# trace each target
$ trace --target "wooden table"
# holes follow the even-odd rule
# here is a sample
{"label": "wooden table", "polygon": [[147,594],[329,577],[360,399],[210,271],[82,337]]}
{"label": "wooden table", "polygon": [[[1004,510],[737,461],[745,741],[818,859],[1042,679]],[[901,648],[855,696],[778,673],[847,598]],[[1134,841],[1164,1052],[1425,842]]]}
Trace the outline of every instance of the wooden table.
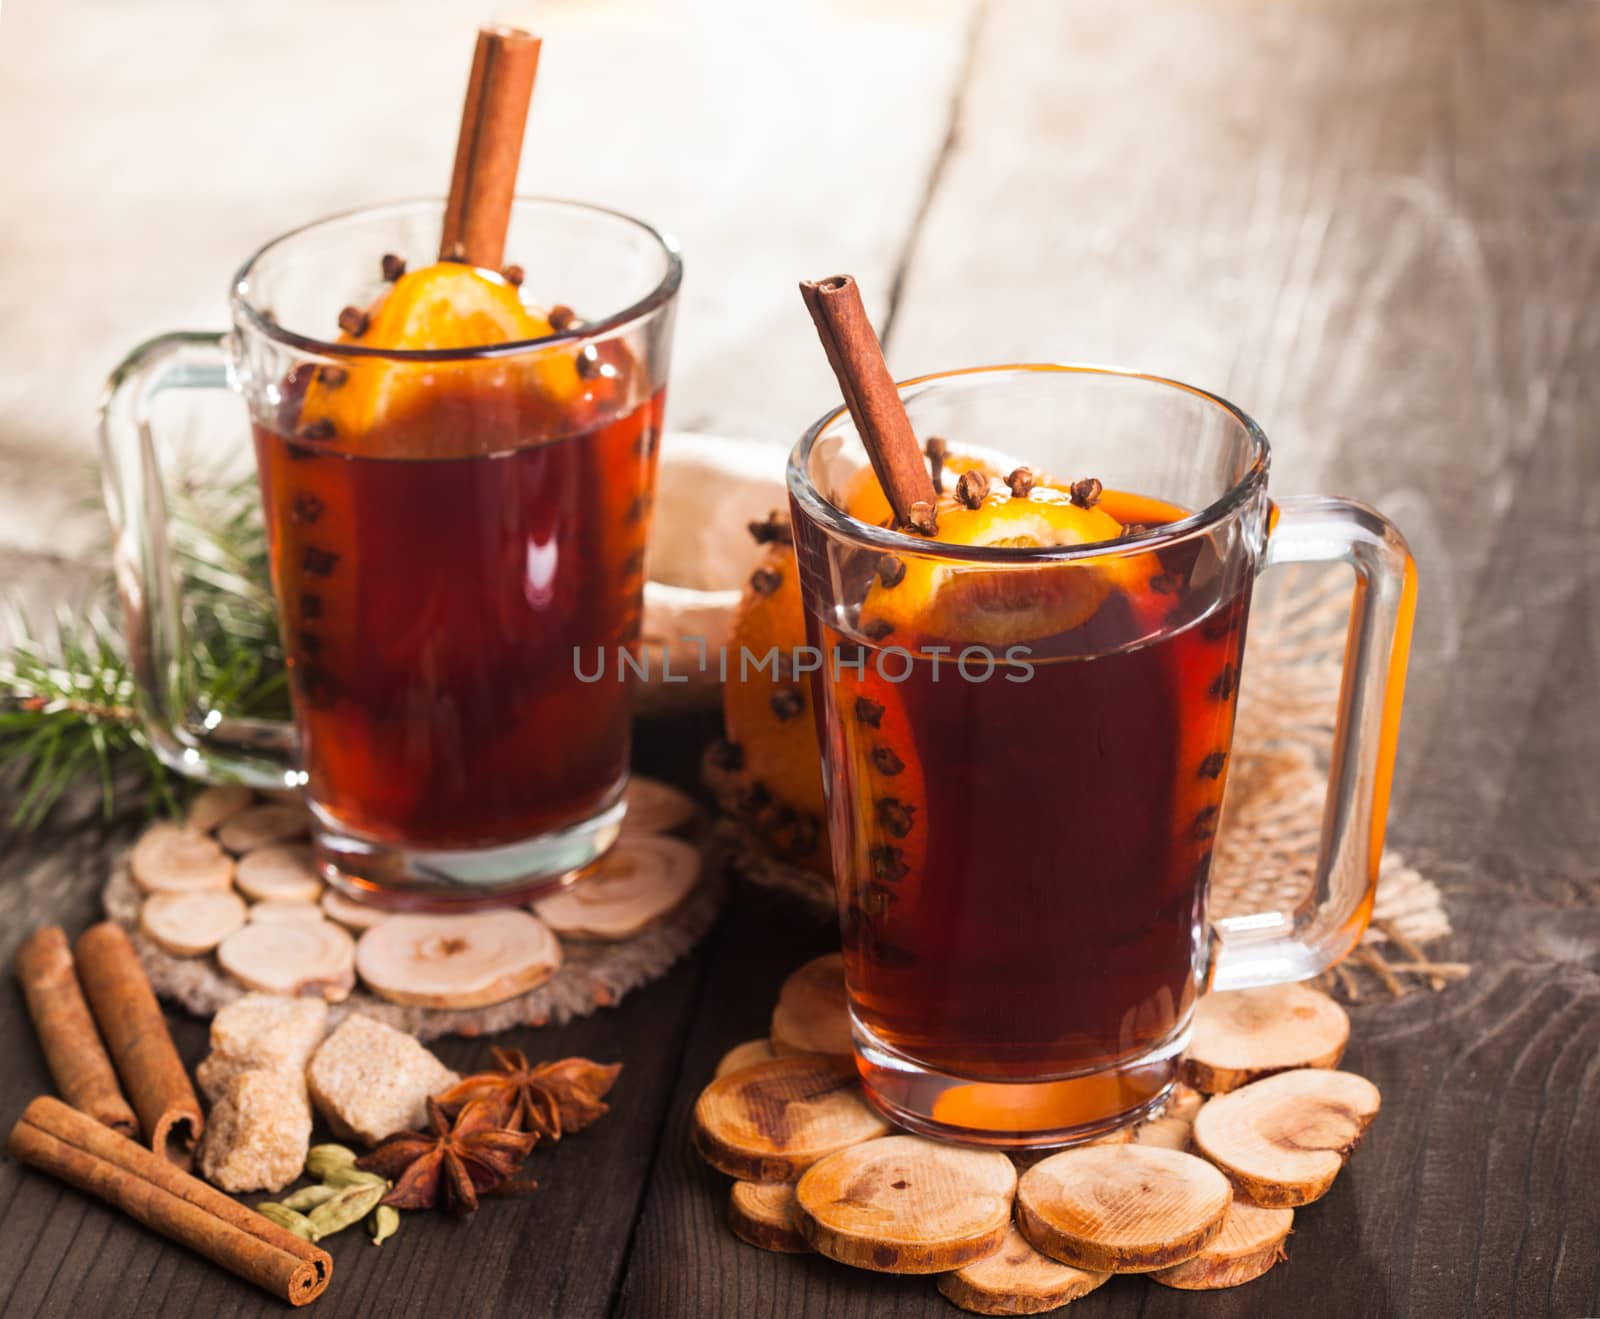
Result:
{"label": "wooden table", "polygon": [[[1021,357],[1124,361],[1215,387],[1250,409],[1274,438],[1277,490],[1335,489],[1377,502],[1409,532],[1423,590],[1390,839],[1443,888],[1456,933],[1439,955],[1474,964],[1463,984],[1357,1006],[1349,1064],[1383,1087],[1384,1114],[1332,1195],[1300,1216],[1289,1263],[1244,1290],[1198,1297],[1119,1279],[1077,1305],[1081,1316],[1600,1314],[1600,439],[1600,5],[1592,0],[1069,4],[1062,0],[766,6],[615,2],[555,7],[527,161],[541,189],[593,196],[657,218],[682,233],[688,258],[673,423],[790,439],[832,396],[793,281],[849,267],[869,290],[898,373]],[[122,346],[174,323],[216,324],[227,271],[256,240],[318,211],[440,186],[468,41],[448,5],[284,2],[262,10],[9,0],[0,48],[0,120],[28,127],[0,141],[11,196],[0,220],[0,448],[7,470],[0,568],[36,600],[65,593],[96,534],[70,510],[97,380]],[[382,1250],[343,1236],[322,1315],[909,1315],[953,1313],[927,1284],[742,1247],[720,1228],[725,1186],[688,1152],[687,1111],[723,1049],[761,1031],[782,975],[833,937],[826,921],[766,893],[740,888],[710,940],[661,982],[587,1022],[518,1039],[534,1051],[624,1061],[613,1117],[539,1158],[537,1196],[490,1206],[471,1226],[415,1218]],[[262,1297],[84,1198],[0,1163],[0,1315],[266,1313]],[[132,828],[62,820],[44,835],[6,839],[0,877],[0,961],[40,921],[89,922],[107,851]],[[15,990],[0,990],[0,1119],[49,1084]],[[711,720],[642,728],[638,763],[687,784]],[[202,1023],[174,1020],[191,1060],[204,1048]],[[481,1043],[442,1048],[456,1066],[482,1058]]]}

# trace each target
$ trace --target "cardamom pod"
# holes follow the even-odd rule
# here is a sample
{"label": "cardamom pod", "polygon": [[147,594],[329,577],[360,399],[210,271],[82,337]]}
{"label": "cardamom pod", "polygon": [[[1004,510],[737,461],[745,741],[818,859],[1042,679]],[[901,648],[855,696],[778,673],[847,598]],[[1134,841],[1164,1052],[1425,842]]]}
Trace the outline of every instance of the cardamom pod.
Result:
{"label": "cardamom pod", "polygon": [[343,1189],[331,1199],[311,1211],[307,1219],[315,1235],[313,1239],[318,1240],[342,1231],[358,1222],[375,1208],[386,1192],[386,1185],[381,1182],[377,1185],[353,1186]]}
{"label": "cardamom pod", "polygon": [[368,1219],[368,1227],[372,1237],[372,1245],[380,1245],[397,1231],[400,1224],[400,1213],[393,1206],[379,1204]]}
{"label": "cardamom pod", "polygon": [[308,1241],[317,1240],[316,1231],[306,1216],[275,1202],[260,1202],[255,1207],[257,1212],[269,1221]]}
{"label": "cardamom pod", "polygon": [[352,1187],[389,1186],[388,1182],[378,1174],[351,1167],[332,1169],[323,1179],[325,1184],[340,1190]]}
{"label": "cardamom pod", "polygon": [[289,1209],[302,1212],[318,1207],[338,1194],[341,1188],[325,1183],[305,1187],[283,1198],[280,1204]]}
{"label": "cardamom pod", "polygon": [[312,1146],[308,1151],[305,1167],[307,1175],[322,1180],[326,1180],[330,1172],[340,1168],[348,1168],[353,1166],[357,1158],[356,1152],[342,1145],[328,1143]]}

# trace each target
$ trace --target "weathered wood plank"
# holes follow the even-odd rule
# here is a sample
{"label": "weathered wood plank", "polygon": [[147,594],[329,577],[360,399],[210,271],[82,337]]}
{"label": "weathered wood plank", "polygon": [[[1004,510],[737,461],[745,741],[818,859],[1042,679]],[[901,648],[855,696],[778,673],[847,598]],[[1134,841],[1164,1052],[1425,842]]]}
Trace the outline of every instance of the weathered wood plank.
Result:
{"label": "weathered wood plank", "polygon": [[[28,127],[0,138],[0,164],[10,204],[0,214],[0,454],[10,478],[0,498],[0,536],[36,549],[62,543],[64,456],[89,452],[95,403],[107,371],[136,342],[167,329],[221,327],[229,278],[260,242],[321,215],[394,198],[444,193],[475,22],[487,15],[420,0],[370,4],[287,0],[258,15],[216,13],[200,21],[185,3],[135,8],[89,0],[13,1],[0,47],[0,119]],[[838,268],[860,270],[883,300],[943,131],[971,0],[881,5],[740,6],[705,0],[662,6],[639,0],[589,4],[543,6],[532,16],[547,38],[521,172],[523,191],[581,198],[633,212],[678,234],[687,266],[670,403],[672,424],[775,439],[795,437],[829,396],[794,282]],[[93,521],[80,528],[74,548],[92,545]]]}
{"label": "weathered wood plank", "polygon": [[[1595,610],[1600,454],[1592,439],[1600,333],[1593,295],[1600,248],[1591,202],[1600,183],[1599,16],[1588,6],[1305,5],[1158,6],[1155,12],[997,0],[986,8],[960,122],[906,267],[887,342],[898,374],[987,361],[1051,358],[1122,361],[1217,387],[1258,415],[1275,439],[1278,489],[1336,488],[1379,503],[1412,534],[1424,587],[1391,837],[1444,886],[1458,933],[1442,953],[1476,963],[1475,976],[1444,994],[1357,1005],[1349,1064],[1382,1087],[1386,1107],[1351,1169],[1324,1202],[1300,1213],[1288,1263],[1245,1289],[1203,1300],[1120,1279],[1076,1305],[1083,1315],[1407,1314],[1429,1316],[1600,1312],[1600,1207],[1586,1169],[1599,1145],[1600,789],[1588,768],[1600,746],[1600,629]],[[625,1312],[644,1312],[648,1296],[737,1298],[743,1312],[951,1313],[922,1287],[764,1255],[729,1238],[710,1245],[725,1188],[682,1148],[687,1106],[719,1049],[742,1033],[752,1008],[713,995],[690,1037],[687,1065],[624,1290]],[[766,987],[770,974],[731,934],[715,952],[709,983]]]}
{"label": "weathered wood plank", "polygon": [[[539,1058],[581,1055],[625,1063],[609,1117],[593,1129],[538,1152],[529,1169],[542,1188],[531,1197],[492,1201],[468,1224],[437,1215],[408,1215],[397,1238],[375,1251],[359,1229],[327,1243],[336,1260],[336,1283],[317,1308],[331,1315],[397,1314],[427,1319],[500,1313],[576,1316],[606,1314],[616,1287],[702,975],[703,954],[697,952],[658,983],[627,997],[619,1006],[562,1028],[518,1031],[505,1039]],[[0,1315],[116,1314],[265,1315],[282,1311],[271,1299],[74,1191],[7,1160],[0,1164]],[[0,1032],[8,1064],[0,1073],[0,1118],[7,1127],[31,1097],[50,1088],[49,1078],[10,971],[16,945],[38,924],[57,920],[74,932],[96,918],[106,853],[130,835],[137,821],[97,828],[93,800],[82,800],[78,822],[60,818],[48,835],[26,841],[8,837],[0,865]],[[699,750],[710,732],[703,718],[657,721],[642,729],[635,760],[640,770],[691,784]],[[206,1023],[176,1013],[170,1016],[182,1054],[192,1066],[206,1051]],[[447,1040],[435,1047],[451,1066],[469,1071],[488,1062],[484,1041]]]}

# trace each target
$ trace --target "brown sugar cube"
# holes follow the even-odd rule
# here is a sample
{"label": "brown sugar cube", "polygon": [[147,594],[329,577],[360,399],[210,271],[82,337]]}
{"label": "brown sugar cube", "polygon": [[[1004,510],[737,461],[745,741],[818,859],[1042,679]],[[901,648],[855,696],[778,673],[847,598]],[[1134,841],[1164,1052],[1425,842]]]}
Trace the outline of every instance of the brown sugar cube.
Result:
{"label": "brown sugar cube", "polygon": [[304,1100],[304,1076],[307,1063],[326,1032],[328,1007],[322,998],[289,998],[263,993],[250,993],[221,1009],[213,1020],[210,1033],[211,1053],[197,1068],[196,1079],[206,1098],[216,1103],[234,1076],[251,1069],[279,1072],[295,1082]]}
{"label": "brown sugar cube", "polygon": [[413,1037],[365,1016],[351,1015],[326,1039],[313,1057],[306,1075],[315,1108],[339,1137],[374,1145],[398,1132],[427,1128],[426,1099],[443,1091],[460,1079]]}
{"label": "brown sugar cube", "polygon": [[229,1081],[211,1111],[199,1154],[202,1176],[220,1188],[229,1192],[277,1191],[301,1175],[308,1151],[313,1121],[296,1077],[261,1069],[239,1072]]}

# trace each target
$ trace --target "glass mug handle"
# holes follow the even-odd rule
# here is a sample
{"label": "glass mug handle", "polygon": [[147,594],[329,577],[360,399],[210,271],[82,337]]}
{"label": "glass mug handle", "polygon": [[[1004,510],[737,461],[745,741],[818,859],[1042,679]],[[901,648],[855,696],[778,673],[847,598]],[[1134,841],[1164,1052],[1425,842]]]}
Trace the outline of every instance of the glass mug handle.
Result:
{"label": "glass mug handle", "polygon": [[1399,531],[1377,511],[1354,501],[1326,496],[1277,500],[1262,569],[1288,563],[1348,563],[1356,576],[1329,771],[1329,781],[1312,892],[1293,910],[1230,916],[1213,922],[1220,941],[1212,962],[1210,988],[1218,992],[1308,979],[1337,962],[1357,945],[1369,920],[1377,886],[1416,596],[1416,566]]}
{"label": "glass mug handle", "polygon": [[100,406],[100,434],[104,491],[113,531],[113,561],[134,688],[134,704],[154,750],[165,764],[188,776],[261,788],[295,788],[301,784],[293,725],[282,720],[228,719],[199,709],[195,662],[188,644],[181,595],[182,580],[169,535],[166,500],[150,419],[152,400],[167,390],[232,390],[228,337],[221,333],[179,332],[155,338],[135,349],[112,373]]}

